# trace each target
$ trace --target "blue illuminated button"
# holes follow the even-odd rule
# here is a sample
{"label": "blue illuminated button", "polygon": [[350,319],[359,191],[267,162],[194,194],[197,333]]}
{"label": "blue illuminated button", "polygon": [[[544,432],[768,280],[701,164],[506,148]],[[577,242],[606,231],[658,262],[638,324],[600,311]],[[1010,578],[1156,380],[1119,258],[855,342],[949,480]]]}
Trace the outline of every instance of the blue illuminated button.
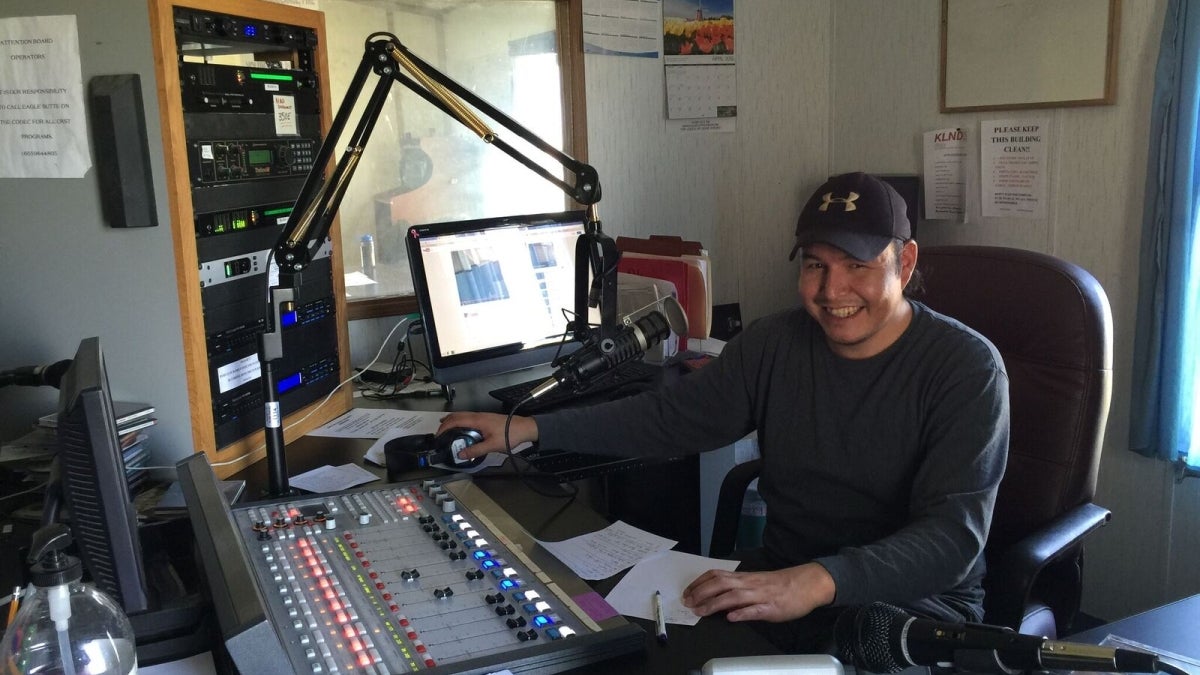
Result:
{"label": "blue illuminated button", "polygon": [[522,582],[518,579],[511,578],[507,578],[500,582],[499,586],[501,590],[511,590],[522,586]]}
{"label": "blue illuminated button", "polygon": [[554,624],[555,620],[553,617],[545,615],[537,615],[532,618],[533,625],[540,628]]}
{"label": "blue illuminated button", "polygon": [[489,558],[491,555],[491,551],[487,550],[477,550],[472,553],[472,556],[477,560],[481,560],[485,558]]}

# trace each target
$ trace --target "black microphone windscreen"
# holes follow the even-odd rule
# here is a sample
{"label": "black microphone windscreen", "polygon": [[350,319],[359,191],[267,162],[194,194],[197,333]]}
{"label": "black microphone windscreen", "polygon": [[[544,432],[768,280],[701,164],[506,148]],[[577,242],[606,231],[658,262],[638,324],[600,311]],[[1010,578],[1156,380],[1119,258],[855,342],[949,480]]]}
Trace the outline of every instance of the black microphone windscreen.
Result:
{"label": "black microphone windscreen", "polygon": [[910,617],[900,608],[881,602],[877,602],[867,606],[847,609],[837,619],[834,636],[839,660],[853,665],[857,668],[875,673],[896,673],[912,665],[904,659],[903,652],[896,650],[889,639],[890,634],[898,633],[903,625]]}

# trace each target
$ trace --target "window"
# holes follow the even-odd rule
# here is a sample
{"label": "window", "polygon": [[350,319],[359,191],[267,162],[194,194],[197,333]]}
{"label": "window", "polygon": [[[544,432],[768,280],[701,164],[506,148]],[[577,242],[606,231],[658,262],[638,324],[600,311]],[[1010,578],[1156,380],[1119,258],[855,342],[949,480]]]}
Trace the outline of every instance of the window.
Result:
{"label": "window", "polygon": [[[347,273],[348,315],[350,319],[415,312],[411,275],[403,240],[409,225],[562,210],[576,206],[562,192],[403,86],[396,83],[339,210],[343,263]],[[578,35],[581,0],[490,0],[469,3],[446,0],[325,0],[331,97],[335,110],[341,105],[348,82],[361,61],[366,36],[381,31],[392,33],[413,53],[498,108],[543,139],[579,159],[586,158],[586,130],[583,123],[582,49],[568,38]],[[561,176],[561,167],[496,123],[485,119],[500,138]],[[369,234],[375,246],[375,266],[364,270],[361,243]],[[344,137],[348,136],[377,78],[371,75]]]}

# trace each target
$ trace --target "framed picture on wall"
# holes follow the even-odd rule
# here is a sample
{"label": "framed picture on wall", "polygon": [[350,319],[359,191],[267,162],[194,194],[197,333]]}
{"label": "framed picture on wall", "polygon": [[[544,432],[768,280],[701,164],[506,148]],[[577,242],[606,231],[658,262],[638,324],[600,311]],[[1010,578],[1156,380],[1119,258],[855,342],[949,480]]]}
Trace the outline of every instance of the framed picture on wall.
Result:
{"label": "framed picture on wall", "polygon": [[1007,0],[942,0],[941,32],[940,107],[942,112],[1018,109],[1113,104],[1116,96],[1116,69],[1120,0]]}

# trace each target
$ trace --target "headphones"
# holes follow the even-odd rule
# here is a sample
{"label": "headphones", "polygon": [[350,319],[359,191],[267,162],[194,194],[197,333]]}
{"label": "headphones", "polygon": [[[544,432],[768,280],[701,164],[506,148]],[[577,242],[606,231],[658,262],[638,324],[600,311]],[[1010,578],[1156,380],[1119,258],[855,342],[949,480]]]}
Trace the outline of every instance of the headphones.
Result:
{"label": "headphones", "polygon": [[394,482],[399,474],[439,464],[462,469],[474,467],[483,461],[483,457],[468,459],[459,459],[458,452],[483,440],[482,434],[475,429],[463,428],[451,428],[438,435],[430,434],[421,434],[398,437],[387,442],[384,447],[388,482]]}

